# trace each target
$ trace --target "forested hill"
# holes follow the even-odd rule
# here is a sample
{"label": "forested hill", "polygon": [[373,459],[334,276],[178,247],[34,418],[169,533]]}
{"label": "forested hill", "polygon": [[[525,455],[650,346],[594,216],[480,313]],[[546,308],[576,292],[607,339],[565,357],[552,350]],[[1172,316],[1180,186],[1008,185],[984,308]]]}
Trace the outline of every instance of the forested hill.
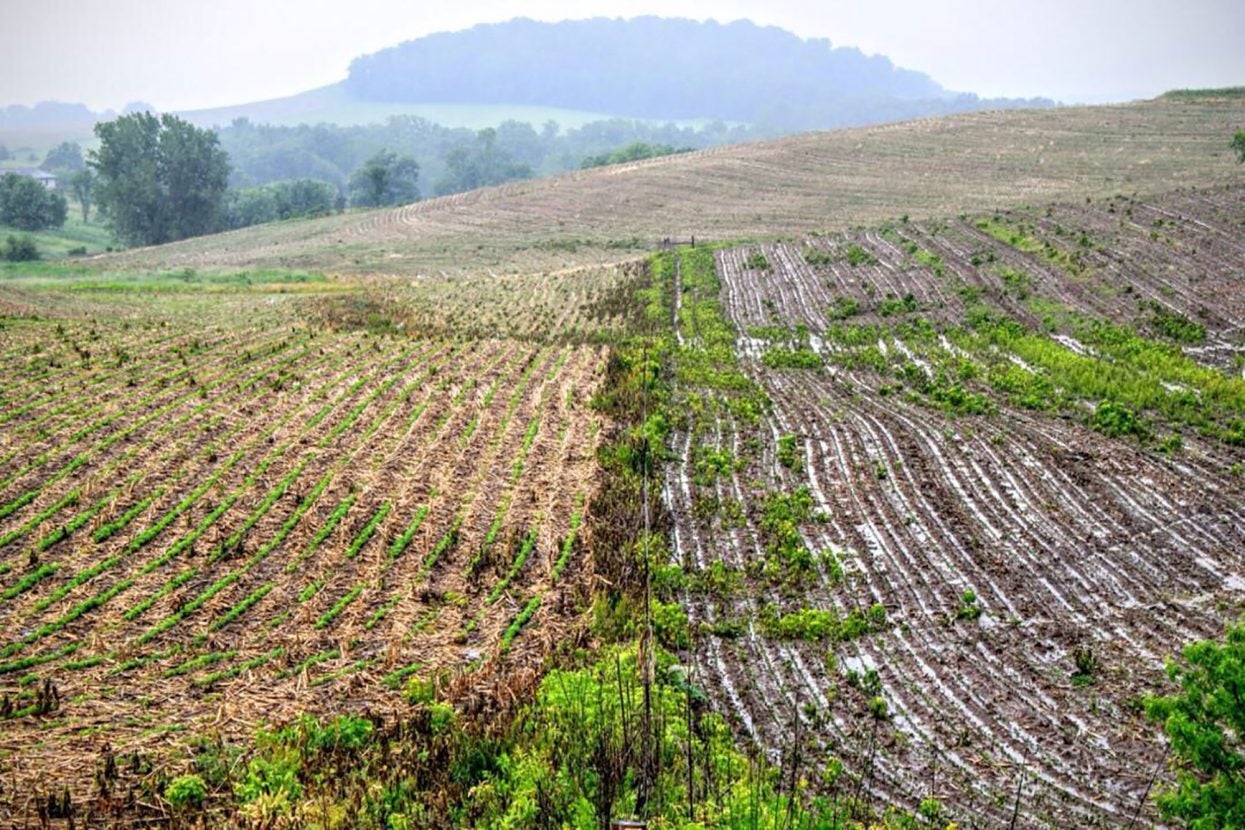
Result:
{"label": "forested hill", "polygon": [[885,56],[867,56],[855,48],[833,47],[828,40],[806,40],[783,30],[742,21],[726,24],[641,16],[633,20],[599,19],[545,23],[524,19],[424,37],[359,58],[352,63],[346,86],[355,99],[383,102],[438,102],[546,105],[648,119],[706,118],[787,127],[830,127],[978,108],[1050,104],[1046,101],[983,100],[970,93],[950,93],[923,73],[894,66]]}

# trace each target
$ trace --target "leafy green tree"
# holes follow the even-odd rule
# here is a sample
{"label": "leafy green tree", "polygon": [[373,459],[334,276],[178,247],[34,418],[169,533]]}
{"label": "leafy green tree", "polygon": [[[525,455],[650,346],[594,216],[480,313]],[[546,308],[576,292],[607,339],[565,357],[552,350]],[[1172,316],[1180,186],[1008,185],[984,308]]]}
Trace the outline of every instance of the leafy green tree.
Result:
{"label": "leafy green tree", "polygon": [[[277,200],[278,218],[283,219],[320,216],[334,211],[339,195],[337,190],[330,182],[307,178],[301,178],[288,181],[275,182],[271,185]],[[417,189],[414,197],[419,198]]]}
{"label": "leafy green tree", "polygon": [[88,167],[73,174],[69,179],[68,184],[70,191],[78,202],[81,209],[83,222],[88,223],[96,179],[94,172]]}
{"label": "leafy green tree", "polygon": [[1180,693],[1146,699],[1147,716],[1163,725],[1175,758],[1176,785],[1159,793],[1156,800],[1165,818],[1182,820],[1196,830],[1245,827],[1245,622],[1229,628],[1224,641],[1200,641],[1185,648],[1182,662],[1169,662],[1168,675],[1182,687]]}
{"label": "leafy green tree", "polygon": [[76,142],[62,142],[47,153],[42,164],[43,169],[60,173],[80,171],[86,167],[81,148]]}
{"label": "leafy green tree", "polygon": [[230,229],[286,219],[310,217],[325,215],[334,211],[338,197],[337,190],[329,183],[312,179],[298,179],[290,181],[280,181],[258,187],[233,189],[228,192],[226,202],[226,224]]}
{"label": "leafy green tree", "polygon": [[148,112],[138,112],[96,125],[95,131],[101,142],[100,149],[90,152],[88,163],[96,171],[95,202],[110,221],[115,235],[126,244],[151,245],[214,232],[222,226],[224,197],[230,169],[227,155],[220,148],[215,133],[198,128],[168,113],[158,118]]}
{"label": "leafy green tree", "polygon": [[581,169],[585,169],[635,161],[691,151],[691,147],[676,148],[670,145],[662,144],[649,144],[645,142],[634,142],[611,153],[586,157],[581,164]]}
{"label": "leafy green tree", "polygon": [[387,149],[381,149],[351,176],[349,184],[351,206],[364,207],[374,207],[409,203],[419,199],[418,181],[419,165],[410,156],[400,156]]}
{"label": "leafy green tree", "polygon": [[35,231],[64,225],[67,214],[67,203],[63,196],[48,190],[35,179],[8,172],[0,180],[0,223],[26,231]]}
{"label": "leafy green tree", "polygon": [[490,127],[478,132],[474,144],[454,148],[445,157],[446,174],[437,182],[435,189],[439,195],[461,192],[483,187],[491,186],[518,179],[530,178],[533,174],[531,166],[525,163],[516,161],[510,153],[498,143],[498,132]]}
{"label": "leafy green tree", "polygon": [[227,192],[225,211],[225,224],[230,230],[275,221],[279,218],[277,200],[271,188],[267,186],[262,187],[233,189]]}
{"label": "leafy green tree", "polygon": [[1234,135],[1231,144],[1232,149],[1236,152],[1238,158],[1238,162],[1245,163],[1245,130],[1238,130]]}

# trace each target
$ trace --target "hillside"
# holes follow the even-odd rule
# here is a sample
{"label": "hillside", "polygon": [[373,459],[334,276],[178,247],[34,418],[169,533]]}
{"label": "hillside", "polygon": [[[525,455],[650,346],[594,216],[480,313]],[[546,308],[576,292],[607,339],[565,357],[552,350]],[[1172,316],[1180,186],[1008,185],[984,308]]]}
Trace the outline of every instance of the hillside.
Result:
{"label": "hillside", "polygon": [[[563,176],[387,210],[280,224],[76,263],[0,264],[0,697],[0,826],[147,826],[598,827],[631,813],[664,827],[734,827],[761,813],[794,828],[997,826],[1155,826],[1161,819],[1149,797],[1169,783],[1160,726],[1145,719],[1138,695],[1169,690],[1163,660],[1240,618],[1245,569],[1244,172],[1226,148],[1243,102],[1170,100],[1131,106],[987,113],[817,134]],[[653,249],[690,233],[728,243]]]}
{"label": "hillside", "polygon": [[257,227],[154,249],[132,251],[97,261],[102,267],[299,268],[341,273],[421,274],[439,271],[526,272],[633,259],[665,238],[760,239],[863,225],[907,215],[917,218],[1054,200],[1170,190],[1189,184],[1239,181],[1242,172],[1225,145],[1245,116],[1245,101],[1155,101],[1127,105],[976,113],[804,135],[511,184],[392,209]]}
{"label": "hillside", "polygon": [[931,797],[967,827],[1102,827],[1153,826],[1146,799],[1169,747],[1138,705],[1142,695],[1170,692],[1163,661],[1194,640],[1218,638],[1241,614],[1245,548],[1245,439],[1243,186],[1075,202],[928,221],[897,222],[827,237],[682,254],[664,283],[686,309],[676,315],[678,386],[666,489],[674,516],[673,557],[689,575],[688,590],[661,596],[686,604],[694,637],[695,680],[741,733],[786,758],[795,741],[841,760],[847,780],[910,810]]}
{"label": "hillside", "polygon": [[[855,48],[833,47],[828,40],[805,40],[789,32],[743,20],[727,24],[641,16],[630,20],[604,18],[546,23],[523,19],[432,35],[355,59],[344,87],[359,101],[505,103],[552,106],[652,119],[706,118],[762,124],[789,129],[823,128],[979,108],[989,105],[971,94],[952,94],[921,72],[896,67],[884,56],[867,56]],[[994,106],[1016,105],[999,100]]]}

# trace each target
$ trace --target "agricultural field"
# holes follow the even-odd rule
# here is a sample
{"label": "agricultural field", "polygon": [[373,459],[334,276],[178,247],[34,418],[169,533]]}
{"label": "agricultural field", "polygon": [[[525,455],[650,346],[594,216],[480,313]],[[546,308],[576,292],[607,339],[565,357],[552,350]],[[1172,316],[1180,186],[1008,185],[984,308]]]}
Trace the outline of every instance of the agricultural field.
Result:
{"label": "agricultural field", "polygon": [[154,249],[135,250],[97,263],[110,268],[289,268],[353,274],[528,273],[634,260],[647,254],[662,238],[759,239],[877,224],[904,215],[921,218],[1075,198],[1169,191],[1186,184],[1239,181],[1226,142],[1245,116],[1245,100],[1159,100],[1126,105],[980,113],[802,135],[784,139],[712,149],[637,163],[509,184],[392,209],[341,215],[310,222],[280,223]]}
{"label": "agricultural field", "polygon": [[[206,807],[219,825],[524,826],[523,809],[600,823],[624,811],[711,826],[836,827],[849,818],[888,826],[1120,826],[1157,819],[1146,794],[1165,780],[1164,743],[1140,702],[1164,686],[1163,661],[1191,641],[1219,636],[1245,602],[1245,189],[1224,137],[1245,112],[1241,101],[1173,99],[1125,106],[979,114],[784,139],[527,182],[386,210],[288,222],[83,261],[0,265],[0,825],[66,818],[70,798],[84,827],[117,817],[178,822],[177,804]],[[201,791],[169,789],[193,769]],[[695,233],[702,245],[653,249]]]}
{"label": "agricultural field", "polygon": [[664,497],[673,521],[672,563],[658,581],[667,602],[685,606],[689,624],[665,635],[694,654],[693,682],[783,769],[802,761],[838,799],[871,797],[912,808],[935,801],[967,826],[1124,826],[1157,818],[1146,794],[1165,774],[1163,741],[1141,712],[1142,695],[1164,689],[1163,662],[1193,640],[1217,637],[1245,608],[1245,189],[1239,185],[973,215],[945,221],[896,222],[871,230],[668,256],[659,275],[677,337],[675,423]]}
{"label": "agricultural field", "polygon": [[591,581],[589,522],[603,420],[589,405],[604,372],[604,346],[530,338],[398,336],[394,331],[308,323],[299,309],[343,294],[343,287],[256,276],[190,286],[174,274],[106,281],[36,273],[24,279],[10,274],[0,295],[0,342],[7,379],[0,394],[0,655],[0,756],[5,768],[0,823],[19,817],[50,777],[81,801],[95,794],[97,761],[112,754],[160,759],[199,735],[247,737],[261,724],[311,715],[392,711],[403,707],[412,682],[435,685],[468,711],[528,685],[557,643],[577,636]]}

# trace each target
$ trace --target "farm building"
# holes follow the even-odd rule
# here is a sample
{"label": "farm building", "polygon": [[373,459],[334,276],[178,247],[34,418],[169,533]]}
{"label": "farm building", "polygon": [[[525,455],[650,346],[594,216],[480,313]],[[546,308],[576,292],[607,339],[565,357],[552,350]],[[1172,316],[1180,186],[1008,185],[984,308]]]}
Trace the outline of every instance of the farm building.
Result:
{"label": "farm building", "polygon": [[23,168],[13,171],[19,175],[33,178],[38,181],[48,190],[56,190],[58,185],[56,176],[46,171],[36,168]]}

